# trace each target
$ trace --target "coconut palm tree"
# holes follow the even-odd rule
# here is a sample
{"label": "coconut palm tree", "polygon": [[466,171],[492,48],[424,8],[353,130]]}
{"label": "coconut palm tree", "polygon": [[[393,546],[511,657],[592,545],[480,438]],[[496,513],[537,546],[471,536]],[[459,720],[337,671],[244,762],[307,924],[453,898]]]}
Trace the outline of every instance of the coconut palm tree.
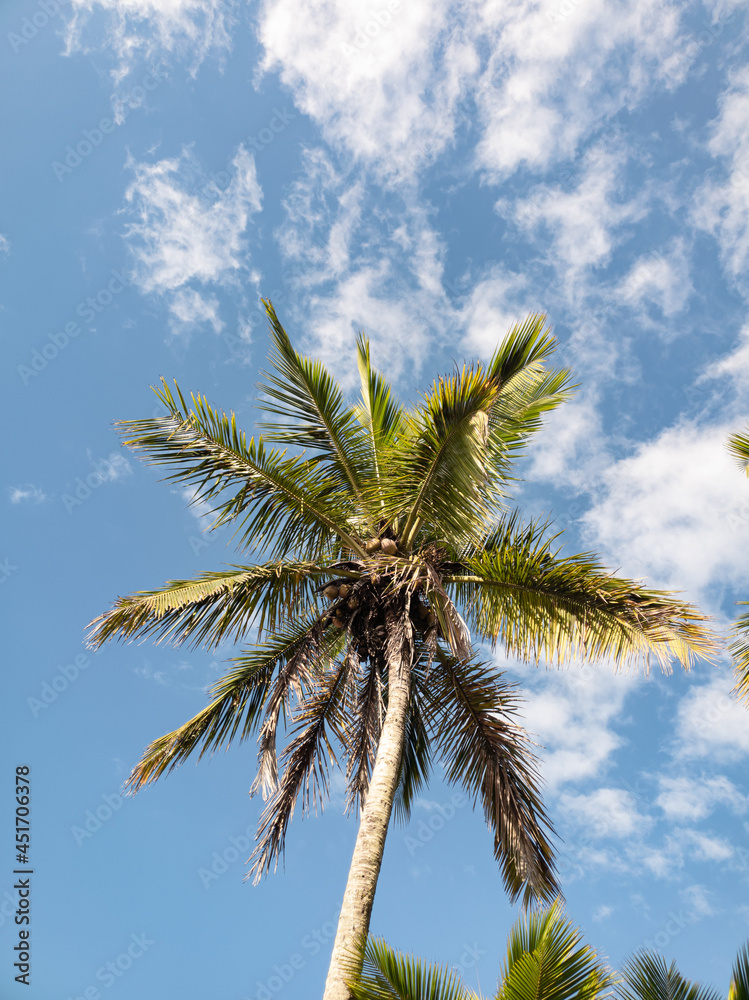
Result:
{"label": "coconut palm tree", "polygon": [[668,965],[663,957],[654,951],[643,951],[635,955],[624,963],[622,970],[622,977],[617,986],[617,994],[620,1000],[721,1000],[720,993],[714,989],[686,979],[678,970],[674,962]]}
{"label": "coconut palm tree", "polygon": [[[736,681],[735,692],[749,705],[749,612],[744,612],[738,616],[733,626],[732,632],[734,637],[729,649],[733,658]],[[746,433],[736,433],[728,439],[728,448],[742,470],[749,477],[749,427]],[[736,602],[741,605],[748,605],[747,601]]]}
{"label": "coconut palm tree", "polygon": [[[622,971],[623,975],[617,987],[617,993],[620,1000],[723,1000],[720,991],[685,979],[673,963],[668,967],[664,958],[653,951],[645,951],[636,955],[624,964]],[[749,941],[739,952],[733,967],[727,1000],[749,1000]]]}
{"label": "coconut palm tree", "polygon": [[[624,963],[621,974],[612,971],[590,946],[584,944],[579,930],[565,917],[558,899],[549,907],[521,915],[510,932],[507,951],[494,1000],[601,1000],[614,996],[619,1000],[722,1000],[721,992],[683,978],[673,961],[670,965],[655,951],[641,951]],[[349,986],[353,1000],[482,1000],[468,989],[448,967],[429,964],[414,956],[404,956],[379,939],[369,939],[361,956],[354,952]],[[748,941],[739,952],[732,971],[727,1000],[749,1000],[749,945]]]}
{"label": "coconut palm tree", "polygon": [[[610,995],[615,976],[592,948],[583,942],[581,933],[563,914],[559,901],[555,901],[549,908],[524,913],[518,918],[509,935],[506,957],[502,967],[495,1000],[602,1000]],[[353,1000],[481,1000],[463,985],[458,976],[447,967],[426,964],[421,959],[395,952],[380,939],[369,939],[363,954],[363,961],[355,961],[356,971],[352,974],[349,986]]]}
{"label": "coconut palm tree", "polygon": [[[509,897],[548,900],[558,894],[549,822],[540,799],[535,763],[526,735],[513,719],[515,695],[495,666],[474,656],[465,615],[477,636],[528,662],[608,657],[619,665],[652,657],[667,666],[674,656],[684,665],[715,648],[704,617],[677,597],[610,575],[592,555],[562,556],[540,523],[523,524],[505,503],[511,465],[546,413],[569,395],[569,372],[546,369],[555,342],[539,315],[512,329],[486,365],[475,363],[438,380],[415,406],[403,408],[371,365],[368,341],[360,334],[356,345],[362,399],[350,406],[327,369],[295,351],[270,302],[266,302],[274,348],[260,403],[269,418],[259,425],[263,434],[248,440],[234,419],[198,395],[188,402],[176,384],[156,389],[167,415],[119,423],[125,443],[151,463],[170,468],[169,480],[192,488],[195,501],[214,505],[214,529],[231,523],[240,548],[265,559],[121,598],[91,626],[90,643],[145,637],[212,647],[225,640],[255,640],[214,687],[210,704],[184,725],[151,743],[127,783],[134,792],[197,753],[201,755],[258,733],[259,759],[254,789],[268,798],[250,865],[256,879],[277,863],[298,800],[305,811],[327,797],[329,763],[345,762],[350,807],[362,811],[325,993],[326,1000],[344,1000],[344,959],[353,941],[366,936],[391,813],[405,817],[436,762],[482,806]],[[279,756],[276,739],[283,719],[289,739]]]}

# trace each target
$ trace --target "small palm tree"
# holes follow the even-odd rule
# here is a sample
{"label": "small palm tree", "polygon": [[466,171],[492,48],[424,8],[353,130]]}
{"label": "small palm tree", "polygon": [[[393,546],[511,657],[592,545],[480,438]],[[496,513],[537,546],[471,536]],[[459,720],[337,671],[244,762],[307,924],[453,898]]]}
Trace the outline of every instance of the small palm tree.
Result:
{"label": "small palm tree", "polygon": [[[150,744],[128,781],[132,792],[159,778],[197,751],[201,755],[258,733],[259,770],[253,788],[268,798],[251,863],[256,879],[277,863],[298,800],[305,811],[326,799],[329,764],[345,761],[349,802],[361,817],[326,988],[325,1000],[346,999],[345,958],[353,942],[366,935],[392,809],[405,817],[436,762],[482,806],[510,898],[550,900],[558,893],[548,819],[540,801],[535,763],[526,735],[513,719],[514,692],[492,664],[475,659],[463,611],[478,636],[527,661],[608,657],[623,664],[652,656],[666,667],[674,656],[686,667],[694,656],[711,654],[715,646],[704,617],[678,598],[608,574],[590,554],[562,557],[539,524],[524,525],[504,505],[511,462],[547,412],[568,397],[569,373],[545,368],[555,343],[539,315],[512,329],[486,365],[476,364],[439,379],[411,410],[398,405],[381,375],[371,368],[368,341],[361,335],[356,347],[362,394],[358,405],[351,406],[322,364],[299,356],[267,301],[274,348],[261,405],[271,418],[260,425],[264,435],[248,440],[231,415],[215,410],[202,395],[187,399],[164,381],[157,391],[168,415],[119,423],[125,442],[151,463],[170,467],[170,480],[193,488],[195,500],[214,504],[214,528],[232,523],[240,547],[267,558],[121,598],[91,626],[90,643],[141,637],[214,646],[227,639],[242,642],[257,625],[256,642],[214,687],[211,703],[183,726]],[[291,737],[278,758],[277,735],[282,718]]]}
{"label": "small palm tree", "polygon": [[679,972],[674,962],[668,965],[663,957],[654,951],[645,951],[637,954],[623,964],[622,977],[617,987],[617,994],[620,1000],[721,1000],[720,993],[714,989],[686,979]]}
{"label": "small palm tree", "polygon": [[[735,691],[743,700],[749,704],[749,612],[744,612],[737,617],[732,630],[734,638],[729,648],[733,658],[736,681]],[[749,431],[745,433],[736,433],[728,439],[728,448],[742,470],[749,476]],[[747,601],[736,602],[741,605],[748,605]]]}
{"label": "small palm tree", "polygon": [[[623,965],[622,978],[617,987],[617,993],[621,1000],[723,1000],[718,990],[685,979],[678,970],[673,962],[668,967],[664,958],[651,950],[637,954]],[[739,952],[732,971],[728,995],[728,1000],[749,1000],[749,941]]]}
{"label": "small palm tree", "polygon": [[[556,900],[550,907],[521,915],[510,932],[507,951],[494,1000],[603,1000],[615,997],[619,1000],[722,1000],[720,992],[683,978],[673,961],[669,967],[661,955],[653,951],[641,951],[624,963],[621,974],[612,971],[590,946],[584,944],[579,930],[564,917],[560,903]],[[482,1000],[466,987],[448,967],[426,963],[414,956],[403,956],[379,939],[369,939],[362,955],[353,952],[349,987],[353,1000]],[[749,945],[748,941],[739,952],[732,971],[728,1000],[749,1000]]]}
{"label": "small palm tree", "polygon": [[[581,933],[564,916],[559,902],[555,901],[550,907],[521,915],[510,932],[506,957],[502,967],[495,1000],[602,1000],[610,996],[615,977],[595,951],[583,942]],[[467,989],[449,968],[426,964],[420,959],[395,952],[379,939],[369,939],[361,962],[355,958],[349,987],[354,1000],[481,1000],[478,996]]]}

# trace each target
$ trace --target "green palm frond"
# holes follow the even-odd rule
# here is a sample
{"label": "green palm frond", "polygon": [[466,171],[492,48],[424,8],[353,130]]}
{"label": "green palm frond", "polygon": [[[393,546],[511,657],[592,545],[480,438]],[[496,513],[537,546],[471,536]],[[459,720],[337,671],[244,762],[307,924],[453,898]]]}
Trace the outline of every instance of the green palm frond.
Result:
{"label": "green palm frond", "polygon": [[542,415],[570,397],[573,388],[570,384],[570,372],[566,369],[548,371],[546,365],[556,347],[556,340],[546,326],[546,317],[542,314],[534,314],[512,328],[495,352],[487,367],[487,374],[499,386],[500,391],[490,414],[490,426],[497,431],[497,442],[515,454],[529,436],[540,428]]}
{"label": "green palm frond", "polygon": [[[731,632],[734,637],[728,648],[733,660],[736,683],[735,694],[749,705],[749,612],[743,612],[734,622]],[[749,602],[736,602],[741,605],[747,605]]]}
{"label": "green palm frond", "polygon": [[493,665],[474,661],[462,662],[438,649],[428,686],[431,698],[429,729],[436,733],[436,752],[445,764],[447,781],[463,786],[472,800],[481,802],[488,826],[493,836],[495,853],[507,892],[513,902],[523,891],[526,904],[533,899],[549,901],[561,892],[556,878],[552,847],[549,840],[553,829],[541,802],[536,761],[526,731],[512,720],[518,704],[513,685],[504,680]]}
{"label": "green palm frond", "polygon": [[732,970],[732,975],[729,990],[728,1000],[749,1000],[749,941],[741,949],[737,957]]}
{"label": "green palm frond", "polygon": [[465,560],[465,571],[443,576],[444,585],[454,585],[456,596],[467,606],[470,621],[478,633],[494,642],[501,641],[509,653],[526,660],[545,659],[560,662],[575,657],[612,659],[617,665],[642,661],[647,666],[652,655],[666,670],[673,656],[688,669],[694,656],[712,657],[719,649],[717,637],[705,627],[710,619],[672,593],[648,589],[635,582],[609,574],[594,555],[585,553],[563,558],[551,550],[551,541],[545,538],[544,526],[534,522],[523,527],[515,515],[504,520],[489,536],[482,550]]}
{"label": "green palm frond", "polygon": [[749,476],[749,432],[743,433],[736,433],[730,436],[727,443],[728,450],[735,459],[740,469]]}
{"label": "green palm frond", "polygon": [[473,993],[463,986],[458,975],[448,967],[429,964],[414,956],[407,956],[393,950],[381,939],[370,937],[363,952],[352,958],[352,973],[348,983],[353,1000],[479,1000]]}
{"label": "green palm frond", "polygon": [[496,1000],[597,1000],[609,995],[615,977],[592,948],[583,943],[581,932],[563,915],[560,904],[556,900],[549,908],[527,912],[520,917],[510,932],[507,955],[502,967]]}
{"label": "green palm frond", "polygon": [[269,319],[275,351],[270,360],[278,374],[264,373],[267,383],[259,385],[267,398],[261,403],[264,410],[281,417],[283,422],[264,421],[258,425],[264,432],[265,440],[315,450],[333,472],[341,489],[350,489],[361,501],[363,479],[371,475],[371,468],[365,461],[367,454],[363,430],[354,410],[345,404],[341,391],[333,378],[319,360],[310,360],[297,353],[269,301],[263,300]]}
{"label": "green palm frond", "polygon": [[[260,636],[265,628],[273,631],[283,619],[291,617],[313,601],[313,582],[320,576],[330,576],[331,572],[309,562],[275,562],[252,566],[233,566],[226,571],[204,573],[195,579],[170,581],[158,590],[141,592],[118,599],[110,610],[89,624],[88,645],[95,648],[112,639],[129,640],[151,636],[157,642],[168,641],[175,645],[188,642],[193,646],[215,647],[227,639],[237,642],[243,639],[254,624]],[[254,622],[256,610],[260,614]]]}
{"label": "green palm frond", "polygon": [[388,472],[387,488],[383,490],[386,516],[392,520],[405,510],[406,517],[402,532],[403,543],[406,548],[413,542],[422,524],[439,525],[444,534],[457,539],[470,538],[479,532],[494,506],[501,502],[502,493],[500,481],[488,481],[486,461],[489,432],[489,413],[497,395],[497,386],[488,380],[483,368],[463,368],[461,373],[435,382],[430,393],[424,396],[423,403],[408,413],[404,420],[404,431],[387,454]]}
{"label": "green palm frond", "polygon": [[722,1000],[719,991],[688,980],[682,976],[673,962],[668,966],[664,958],[653,951],[642,951],[623,964],[622,971],[623,977],[617,988],[617,994],[620,1000]]}
{"label": "green palm frond", "polygon": [[[128,779],[127,786],[134,792],[177,767],[198,749],[198,759],[222,747],[227,748],[238,734],[241,743],[257,729],[277,668],[307,649],[317,648],[325,643],[320,638],[320,625],[316,616],[308,616],[287,625],[276,634],[233,661],[237,665],[214,684],[211,693],[213,701],[185,724],[151,743]],[[330,642],[339,637],[329,629]]]}
{"label": "green palm frond", "polygon": [[530,434],[539,427],[542,414],[567,398],[568,371],[548,372],[545,365],[556,341],[544,328],[543,316],[534,316],[509,332],[485,369],[482,365],[467,366],[450,378],[440,378],[404,422],[404,431],[389,455],[394,490],[386,504],[390,518],[398,514],[397,505],[407,513],[403,534],[405,545],[412,543],[422,525],[440,525],[440,530],[458,544],[480,537],[490,515],[501,507],[510,460]]}
{"label": "green palm frond", "polygon": [[117,422],[125,445],[143,453],[148,464],[169,465],[175,470],[166,478],[194,488],[194,501],[216,501],[214,527],[236,522],[240,545],[257,549],[273,541],[273,558],[280,558],[293,550],[302,558],[318,559],[321,553],[343,548],[364,554],[349,532],[351,519],[356,517],[350,492],[342,490],[335,476],[300,456],[285,458],[285,453],[267,450],[262,440],[249,439],[237,427],[235,417],[213,409],[205,397],[192,395],[190,409],[176,382],[174,393],[163,379],[161,388],[155,392],[168,411],[168,416]]}
{"label": "green palm frond", "polygon": [[361,402],[354,410],[369,439],[370,461],[378,496],[382,472],[381,467],[381,457],[392,444],[403,424],[403,410],[392,397],[390,388],[379,373],[371,368],[369,342],[361,332],[357,337],[357,361],[361,383]]}
{"label": "green palm frond", "polygon": [[250,858],[251,866],[247,878],[254,876],[255,885],[275,865],[284,850],[287,830],[295,811],[297,801],[301,796],[303,813],[309,812],[310,807],[323,809],[324,800],[328,797],[328,777],[330,763],[338,764],[328,732],[329,728],[338,741],[342,744],[345,721],[341,709],[345,701],[350,661],[346,657],[336,662],[331,669],[317,677],[311,691],[290,718],[289,727],[292,737],[282,756],[282,776],[261,817],[257,837],[258,842]]}

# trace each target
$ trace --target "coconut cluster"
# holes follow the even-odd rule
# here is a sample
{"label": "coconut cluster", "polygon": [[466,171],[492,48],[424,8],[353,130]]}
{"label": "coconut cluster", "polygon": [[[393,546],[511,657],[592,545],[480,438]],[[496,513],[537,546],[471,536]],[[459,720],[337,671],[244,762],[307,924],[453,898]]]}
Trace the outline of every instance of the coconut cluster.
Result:
{"label": "coconut cluster", "polygon": [[[367,576],[353,582],[332,581],[321,591],[331,603],[325,615],[336,628],[347,630],[356,646],[358,659],[365,660],[381,651],[386,637],[385,608],[381,591]],[[418,591],[412,595],[410,607],[412,624],[416,630],[423,633],[436,624],[436,614],[424,603]]]}

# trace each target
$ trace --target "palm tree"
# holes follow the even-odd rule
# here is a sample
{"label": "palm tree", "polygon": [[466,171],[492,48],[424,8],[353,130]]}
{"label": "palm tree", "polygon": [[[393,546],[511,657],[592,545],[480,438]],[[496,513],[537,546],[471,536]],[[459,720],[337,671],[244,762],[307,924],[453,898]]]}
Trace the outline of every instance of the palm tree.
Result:
{"label": "palm tree", "polygon": [[[594,950],[583,942],[581,933],[563,915],[560,903],[556,900],[550,907],[521,914],[510,932],[506,956],[494,1000],[601,1000],[610,996],[615,977]],[[396,952],[379,939],[369,939],[363,954],[363,961],[357,961],[349,986],[353,1000],[481,1000],[478,996],[466,988],[449,968],[426,964],[419,959]]]}
{"label": "palm tree", "polygon": [[[257,625],[256,641],[214,686],[211,703],[183,726],[150,744],[127,782],[134,792],[199,752],[199,756],[258,732],[258,772],[253,788],[268,798],[250,865],[256,880],[277,863],[298,799],[304,811],[326,799],[329,764],[345,760],[349,806],[362,812],[324,998],[346,999],[345,958],[353,942],[366,935],[392,809],[405,818],[436,762],[482,806],[509,897],[548,900],[558,893],[548,819],[540,800],[536,768],[527,737],[513,719],[515,694],[493,664],[476,659],[460,605],[478,636],[527,661],[609,657],[619,665],[652,657],[666,666],[674,656],[687,668],[692,658],[715,650],[704,616],[678,598],[611,575],[590,554],[562,557],[540,523],[524,525],[504,504],[511,463],[548,411],[568,396],[569,373],[545,367],[555,342],[538,315],[510,331],[487,365],[475,364],[439,381],[409,410],[396,403],[384,378],[371,367],[369,344],[361,334],[356,342],[362,399],[352,407],[322,364],[297,354],[269,302],[265,302],[275,349],[263,384],[264,434],[248,441],[232,415],[214,409],[203,395],[185,398],[177,385],[156,389],[168,415],[119,423],[125,443],[151,463],[170,467],[168,479],[194,489],[194,501],[214,504],[214,528],[232,523],[240,547],[267,558],[125,597],[92,623],[91,644],[141,637],[211,646],[230,639],[241,643]],[[277,732],[283,715],[290,738],[278,760]]]}
{"label": "palm tree", "polygon": [[674,962],[668,965],[663,957],[654,951],[642,951],[624,963],[622,970],[622,978],[617,987],[617,994],[620,1000],[721,1000],[719,992],[711,987],[706,987],[687,979],[681,975]]}
{"label": "palm tree", "polygon": [[[734,638],[729,646],[729,650],[733,658],[736,681],[735,691],[743,700],[749,704],[749,612],[744,612],[738,616],[733,626],[732,631]],[[742,470],[749,476],[749,428],[747,433],[735,433],[728,439],[728,448]],[[748,605],[747,601],[736,602],[741,605]]]}
{"label": "palm tree", "polygon": [[[602,1000],[615,995],[618,1000],[722,1000],[720,992],[682,977],[674,962],[669,965],[656,951],[641,951],[625,962],[620,975],[612,971],[590,946],[584,944],[579,930],[565,917],[558,899],[550,907],[521,915],[510,932],[506,956],[494,1000]],[[413,956],[404,956],[379,939],[369,939],[362,955],[355,954],[349,986],[353,1000],[480,1000],[448,967],[428,964]],[[749,945],[748,941],[739,952],[732,971],[728,1000],[749,1000]]]}
{"label": "palm tree", "polygon": [[[718,990],[685,979],[678,970],[673,962],[668,967],[664,958],[651,950],[637,954],[624,964],[622,978],[616,990],[620,1000],[723,1000]],[[749,941],[740,950],[733,967],[727,1000],[749,1000]]]}

